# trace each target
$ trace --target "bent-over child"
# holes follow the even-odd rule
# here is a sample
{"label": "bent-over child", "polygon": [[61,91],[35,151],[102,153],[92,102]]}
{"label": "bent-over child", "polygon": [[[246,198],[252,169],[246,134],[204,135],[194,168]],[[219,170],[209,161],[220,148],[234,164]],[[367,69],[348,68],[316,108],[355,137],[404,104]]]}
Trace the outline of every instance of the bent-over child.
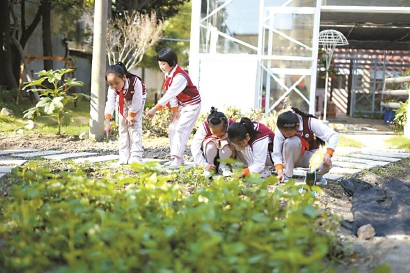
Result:
{"label": "bent-over child", "polygon": [[252,121],[248,118],[242,117],[240,121],[231,125],[228,130],[228,137],[232,144],[234,144],[236,151],[236,159],[244,164],[244,168],[242,174],[245,176],[251,173],[258,173],[263,178],[269,177],[272,173],[269,166],[273,166],[272,155],[271,156],[275,134],[265,125],[256,121]]}
{"label": "bent-over child", "polygon": [[204,166],[204,176],[210,176],[212,171],[220,174],[224,176],[229,176],[232,174],[227,164],[219,161],[232,157],[233,152],[231,146],[228,140],[228,136],[227,132],[230,125],[234,123],[234,120],[226,117],[224,113],[218,112],[216,108],[212,107],[206,121],[199,126],[196,132],[191,145],[191,150],[194,161],[197,166],[201,165]]}
{"label": "bent-over child", "polygon": [[318,119],[314,116],[301,111],[297,108],[292,107],[290,111],[285,112],[279,115],[277,121],[277,129],[275,133],[274,148],[273,158],[278,176],[279,182],[285,182],[292,178],[294,168],[299,167],[308,168],[310,159],[320,146],[327,143],[327,148],[322,161],[316,169],[316,184],[326,185],[328,181],[322,176],[330,171],[332,163],[331,159],[336,148],[339,138],[338,133]]}
{"label": "bent-over child", "polygon": [[118,104],[119,124],[119,164],[129,164],[141,161],[143,156],[142,137],[142,113],[144,108],[146,97],[146,89],[141,79],[137,76],[129,73],[122,62],[118,62],[117,64],[108,66],[105,77],[109,86],[105,108],[105,128],[104,130],[107,135],[111,132],[111,121],[116,104]]}
{"label": "bent-over child", "polygon": [[178,64],[178,59],[176,54],[171,48],[165,48],[160,51],[157,58],[158,64],[165,75],[165,82],[163,86],[165,93],[156,105],[147,112],[146,117],[153,117],[157,111],[162,109],[165,105],[171,107],[171,118],[169,128],[169,136],[171,155],[171,161],[167,164],[171,168],[177,168],[184,162],[183,157],[187,143],[200,113],[201,107],[201,97],[197,88],[192,82],[189,76]]}

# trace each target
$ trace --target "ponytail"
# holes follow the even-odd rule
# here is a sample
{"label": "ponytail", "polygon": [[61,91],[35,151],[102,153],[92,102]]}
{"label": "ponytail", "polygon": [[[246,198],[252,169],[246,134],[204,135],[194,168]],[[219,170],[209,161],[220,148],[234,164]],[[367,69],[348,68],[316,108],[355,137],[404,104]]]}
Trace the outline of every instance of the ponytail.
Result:
{"label": "ponytail", "polygon": [[210,125],[211,127],[220,125],[221,123],[226,127],[228,123],[228,119],[226,117],[222,112],[218,112],[216,107],[211,107],[210,113],[207,119],[209,127]]}
{"label": "ponytail", "polygon": [[251,139],[256,136],[256,134],[259,132],[254,129],[254,125],[252,121],[248,118],[244,117],[243,116],[239,122],[234,123],[229,127],[228,132],[228,137],[230,141],[240,141],[246,138],[246,134],[250,134],[249,135]]}
{"label": "ponytail", "polygon": [[[110,74],[114,74],[119,77],[122,78],[125,76],[129,79],[134,76],[136,76],[128,71],[127,70],[123,62],[117,62],[117,63],[108,67],[105,75],[105,79],[107,79],[107,75]],[[141,78],[137,76],[141,81],[142,80]]]}

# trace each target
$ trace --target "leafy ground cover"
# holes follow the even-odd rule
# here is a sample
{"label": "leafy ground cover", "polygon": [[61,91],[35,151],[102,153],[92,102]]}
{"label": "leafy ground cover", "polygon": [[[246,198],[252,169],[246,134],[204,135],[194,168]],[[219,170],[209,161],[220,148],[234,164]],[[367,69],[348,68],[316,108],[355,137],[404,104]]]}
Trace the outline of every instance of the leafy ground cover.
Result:
{"label": "leafy ground cover", "polygon": [[[385,238],[359,243],[356,238],[340,227],[339,220],[349,217],[350,201],[339,184],[331,182],[324,190],[319,199],[313,199],[311,195],[300,195],[295,187],[290,185],[277,188],[273,179],[266,181],[254,178],[249,181],[234,179],[208,181],[197,175],[201,170],[193,169],[171,174],[160,173],[154,166],[119,167],[108,164],[78,165],[71,162],[58,162],[38,158],[22,169],[15,169],[13,175],[8,175],[0,179],[1,209],[0,271],[65,272],[81,271],[86,272],[127,271],[162,272],[213,272],[217,271],[248,272],[321,272],[325,271],[348,272],[372,272],[376,269],[385,272],[394,271],[396,261],[401,259],[406,262],[404,242]],[[90,140],[79,140],[77,133],[68,133],[57,136],[53,127],[52,134],[36,131],[21,135],[14,133],[25,121],[15,117],[10,123],[15,129],[0,131],[0,149],[26,148],[47,149],[58,149],[72,152],[87,151],[102,153],[117,153],[117,140],[114,135],[109,142],[94,142]],[[377,184],[393,177],[410,180],[409,161],[403,160],[393,164],[361,173],[358,178]],[[166,138],[144,137],[145,157],[167,159],[169,152]],[[341,134],[339,146],[354,149],[373,143],[380,146],[381,142],[369,141],[368,136],[362,143],[359,138]],[[408,149],[410,141],[402,136],[391,136],[386,141],[390,148]],[[395,257],[379,254],[381,250],[392,253],[396,249]],[[188,150],[186,160],[192,160]]]}
{"label": "leafy ground cover", "polygon": [[142,165],[136,164],[123,171],[112,172],[109,166],[79,166],[75,164],[65,164],[63,168],[46,160],[38,160],[21,169],[14,169],[13,184],[10,194],[1,200],[0,232],[2,249],[0,263],[6,271],[59,272],[141,272],[265,272],[275,270],[282,272],[319,272],[325,269],[324,258],[331,253],[335,238],[331,218],[326,212],[319,212],[311,194],[300,195],[297,187],[290,184],[282,186],[273,191],[269,186],[276,183],[274,176],[264,180],[257,177],[251,177],[245,181],[233,178],[218,178],[211,181],[199,175],[201,170],[191,169],[169,174],[160,173],[154,164]]}

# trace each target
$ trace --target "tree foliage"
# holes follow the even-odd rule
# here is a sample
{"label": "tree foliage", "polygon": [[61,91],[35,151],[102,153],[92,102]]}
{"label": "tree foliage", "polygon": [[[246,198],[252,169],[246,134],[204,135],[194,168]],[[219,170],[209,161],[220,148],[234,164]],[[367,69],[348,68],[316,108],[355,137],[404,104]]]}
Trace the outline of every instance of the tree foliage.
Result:
{"label": "tree foliage", "polygon": [[153,10],[157,15],[157,17],[163,19],[167,19],[172,17],[178,13],[180,9],[183,4],[188,2],[191,0],[117,0],[112,2],[113,3],[112,8],[114,18],[118,17],[122,17],[125,11],[131,12],[136,11],[146,14],[150,14]]}

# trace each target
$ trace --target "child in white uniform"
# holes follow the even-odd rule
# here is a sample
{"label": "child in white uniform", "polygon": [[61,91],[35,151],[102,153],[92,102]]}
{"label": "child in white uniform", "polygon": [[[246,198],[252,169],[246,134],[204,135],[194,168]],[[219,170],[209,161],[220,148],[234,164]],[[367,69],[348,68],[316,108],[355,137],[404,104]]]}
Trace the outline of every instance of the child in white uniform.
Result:
{"label": "child in white uniform", "polygon": [[168,164],[170,168],[177,168],[184,162],[183,157],[187,143],[200,113],[201,107],[201,97],[197,88],[193,84],[188,74],[178,65],[178,61],[176,53],[172,49],[166,48],[159,52],[157,60],[160,68],[165,73],[165,82],[163,86],[165,93],[155,106],[147,112],[146,117],[153,117],[157,111],[162,109],[165,106],[169,106],[172,111],[169,129],[169,136],[171,155],[171,162]]}
{"label": "child in white uniform", "polygon": [[139,77],[128,72],[122,62],[109,66],[106,73],[106,80],[109,86],[107,95],[107,99],[105,107],[105,131],[107,135],[111,132],[111,121],[116,104],[118,103],[119,125],[119,164],[129,164],[141,161],[143,155],[142,138],[142,113],[144,108],[146,97],[146,88]]}
{"label": "child in white uniform", "polygon": [[232,149],[228,140],[228,136],[227,131],[230,125],[235,122],[231,119],[228,119],[222,112],[218,112],[216,108],[212,107],[209,115],[206,121],[199,126],[195,134],[191,147],[191,151],[196,165],[200,165],[204,166],[204,176],[210,176],[213,171],[224,176],[230,176],[231,172],[226,163],[218,161],[221,160],[226,159],[231,157],[233,153]]}
{"label": "child in white uniform", "polygon": [[288,181],[293,175],[293,171],[295,167],[301,167],[308,168],[310,159],[320,146],[327,143],[327,148],[323,158],[323,162],[316,168],[316,184],[321,185],[326,185],[328,181],[322,176],[330,171],[332,163],[331,159],[338,143],[339,135],[334,130],[312,115],[303,112],[296,108],[292,108],[292,110],[283,113],[278,116],[277,125],[277,129],[275,133],[274,149],[273,158],[279,181],[284,182]]}
{"label": "child in white uniform", "polygon": [[272,173],[269,166],[273,166],[273,163],[271,155],[273,142],[275,135],[266,125],[258,122],[252,122],[249,118],[243,117],[239,122],[231,125],[228,130],[228,139],[234,144],[236,151],[236,159],[245,164],[244,168],[242,172],[243,176],[245,176],[251,173],[258,173],[263,178],[269,177]]}

